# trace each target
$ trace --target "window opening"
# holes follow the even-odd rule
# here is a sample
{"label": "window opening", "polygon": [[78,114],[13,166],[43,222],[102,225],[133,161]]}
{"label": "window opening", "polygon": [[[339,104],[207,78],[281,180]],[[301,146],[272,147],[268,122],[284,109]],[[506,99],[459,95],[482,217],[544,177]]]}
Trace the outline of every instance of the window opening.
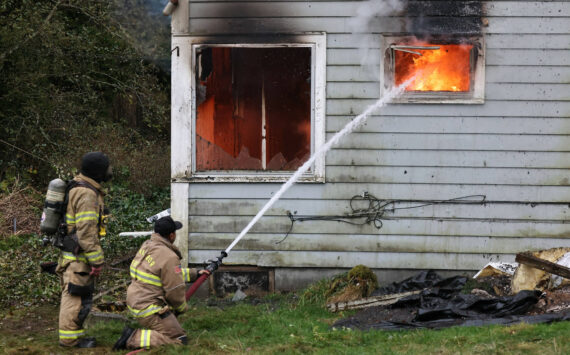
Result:
{"label": "window opening", "polygon": [[[391,46],[395,51],[394,59],[395,63],[395,82],[397,86],[415,76],[412,82],[404,89],[407,91],[441,91],[468,92],[470,89],[470,73],[471,69],[470,60],[470,54],[473,46],[468,44],[450,44],[452,45],[429,46]],[[417,51],[412,51],[403,48],[411,48]]]}
{"label": "window opening", "polygon": [[311,156],[311,63],[312,52],[310,47],[240,47],[203,45],[196,50],[196,135],[196,151],[195,168],[196,172],[229,170],[294,171]]}
{"label": "window opening", "polygon": [[422,41],[410,36],[390,37],[386,38],[384,69],[384,81],[383,90],[399,85],[413,78],[402,96],[394,100],[394,102],[457,103],[482,103],[484,96],[484,50],[482,38],[436,38],[431,41]]}

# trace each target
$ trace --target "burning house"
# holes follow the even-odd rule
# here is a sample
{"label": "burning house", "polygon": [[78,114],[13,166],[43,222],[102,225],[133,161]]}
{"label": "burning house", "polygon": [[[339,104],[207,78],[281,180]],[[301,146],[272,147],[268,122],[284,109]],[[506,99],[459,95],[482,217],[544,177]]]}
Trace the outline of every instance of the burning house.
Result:
{"label": "burning house", "polygon": [[424,268],[451,274],[477,270],[490,261],[513,261],[516,252],[570,245],[570,123],[570,2],[559,1],[252,1],[180,0],[172,13],[172,214],[186,222],[179,244],[191,264],[203,263],[227,247],[274,193],[319,147],[360,113],[394,88],[405,84],[404,92],[376,111],[355,131],[317,160],[234,248],[224,263],[242,270],[267,272],[269,288],[291,289],[360,264],[373,268],[382,282],[400,279]]}

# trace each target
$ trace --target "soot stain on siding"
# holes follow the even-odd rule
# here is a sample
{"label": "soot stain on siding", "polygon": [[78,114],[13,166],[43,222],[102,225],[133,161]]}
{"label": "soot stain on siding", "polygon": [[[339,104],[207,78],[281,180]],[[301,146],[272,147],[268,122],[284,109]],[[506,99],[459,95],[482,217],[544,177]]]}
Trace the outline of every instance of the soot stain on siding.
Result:
{"label": "soot stain on siding", "polygon": [[[275,14],[262,13],[257,6],[248,6],[247,3],[242,3],[239,8],[239,11],[236,12],[234,7],[227,8],[221,7],[214,18],[218,16],[223,19],[230,21],[235,30],[234,33],[251,33],[271,35],[282,33],[290,33],[299,32],[299,29],[291,25],[287,25],[282,21],[267,21],[267,19],[276,17]],[[278,17],[288,18],[293,17],[298,17],[301,15],[288,11],[282,11]]]}
{"label": "soot stain on siding", "polygon": [[407,31],[415,35],[420,38],[432,35],[460,34],[471,35],[478,35],[482,33],[483,21],[485,14],[483,3],[478,1],[409,1],[402,15],[407,19]]}

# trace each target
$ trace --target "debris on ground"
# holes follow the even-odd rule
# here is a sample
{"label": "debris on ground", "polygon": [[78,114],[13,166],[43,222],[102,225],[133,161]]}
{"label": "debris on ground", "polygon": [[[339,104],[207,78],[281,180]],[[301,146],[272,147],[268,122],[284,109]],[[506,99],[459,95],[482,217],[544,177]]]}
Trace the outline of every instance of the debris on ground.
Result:
{"label": "debris on ground", "polygon": [[366,308],[376,306],[383,306],[390,305],[395,303],[401,299],[421,292],[422,291],[409,291],[409,292],[380,296],[369,297],[352,301],[340,302],[328,303],[327,307],[330,311],[335,312],[345,310]]}
{"label": "debris on ground", "polygon": [[233,297],[232,296],[232,301],[234,302],[238,302],[244,300],[247,296],[244,292],[238,289],[235,293]]}
{"label": "debris on ground", "polygon": [[[512,294],[511,287],[512,276],[506,275],[497,275],[495,276],[491,276],[481,277],[477,279],[475,284],[473,288],[482,289],[496,296],[506,296]],[[468,280],[468,284],[469,284],[471,280]]]}
{"label": "debris on ground", "polygon": [[[513,292],[517,292],[521,290],[536,289],[543,290],[564,284],[568,284],[568,278],[570,278],[570,270],[567,266],[570,259],[570,248],[555,248],[546,250],[530,253],[532,252],[521,253],[517,254],[516,259],[521,265],[518,267],[513,278]],[[561,276],[567,278],[562,280]]]}
{"label": "debris on ground", "polygon": [[[392,305],[367,308],[350,317],[338,321],[332,326],[337,327],[364,329],[382,329],[391,330],[421,328],[439,328],[459,325],[488,324],[501,324],[526,314],[538,301],[541,295],[541,291],[522,291],[513,296],[500,296],[492,295],[486,291],[475,288],[469,293],[462,293],[468,277],[458,276],[442,279],[431,271],[419,273],[416,277],[405,280],[399,288],[412,288],[411,282],[417,288],[421,288],[420,292],[400,299]],[[426,283],[415,282],[422,279],[426,280]],[[434,283],[436,279],[440,280]]]}
{"label": "debris on ground", "polygon": [[490,262],[472,277],[475,279],[479,279],[491,276],[499,276],[506,275],[513,276],[519,263],[510,263],[494,262]]}
{"label": "debris on ground", "polygon": [[[570,320],[570,284],[568,279],[560,276],[570,277],[570,248],[555,248],[548,250],[524,254],[532,256],[530,263],[526,261],[513,264],[493,263],[488,264],[472,278],[465,276],[456,276],[444,279],[433,271],[423,271],[414,276],[399,282],[395,282],[377,289],[368,297],[342,302],[329,302],[326,307],[331,311],[350,309],[360,309],[356,314],[333,323],[333,327],[341,328],[398,330],[420,328],[439,328],[453,326],[477,326],[491,324],[509,325],[524,322],[532,324],[565,320]],[[559,275],[555,275],[544,270],[549,270]]]}

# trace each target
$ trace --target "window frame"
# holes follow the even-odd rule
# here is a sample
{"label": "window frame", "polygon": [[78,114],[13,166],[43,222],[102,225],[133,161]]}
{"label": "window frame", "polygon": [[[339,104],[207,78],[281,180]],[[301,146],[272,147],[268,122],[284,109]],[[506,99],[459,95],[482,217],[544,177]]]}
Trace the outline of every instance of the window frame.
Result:
{"label": "window frame", "polygon": [[[286,182],[295,171],[232,170],[218,170],[196,171],[196,117],[197,113],[196,98],[197,85],[196,80],[196,72],[197,68],[196,57],[197,49],[201,47],[236,47],[247,48],[304,47],[311,48],[311,157],[320,146],[325,145],[326,61],[326,33],[321,33],[296,35],[238,36],[217,35],[207,36],[193,36],[189,37],[191,49],[190,65],[191,69],[190,87],[191,97],[191,169],[190,180],[197,182]],[[320,156],[314,163],[310,170],[301,176],[298,182],[317,182],[321,183],[325,181],[325,156]]]}
{"label": "window frame", "polygon": [[[472,51],[475,55],[470,57],[471,65],[471,90],[468,92],[423,92],[405,91],[397,97],[392,99],[389,103],[406,103],[411,104],[416,103],[439,104],[483,104],[485,97],[485,45],[483,36],[467,36],[456,35],[452,36],[433,36],[429,45],[445,44],[466,43],[473,45]],[[381,53],[382,57],[380,61],[381,69],[380,88],[381,96],[390,91],[394,86],[395,68],[390,67],[394,60],[394,55],[395,49],[391,48],[394,43],[414,39],[414,35],[384,35],[382,38]]]}

